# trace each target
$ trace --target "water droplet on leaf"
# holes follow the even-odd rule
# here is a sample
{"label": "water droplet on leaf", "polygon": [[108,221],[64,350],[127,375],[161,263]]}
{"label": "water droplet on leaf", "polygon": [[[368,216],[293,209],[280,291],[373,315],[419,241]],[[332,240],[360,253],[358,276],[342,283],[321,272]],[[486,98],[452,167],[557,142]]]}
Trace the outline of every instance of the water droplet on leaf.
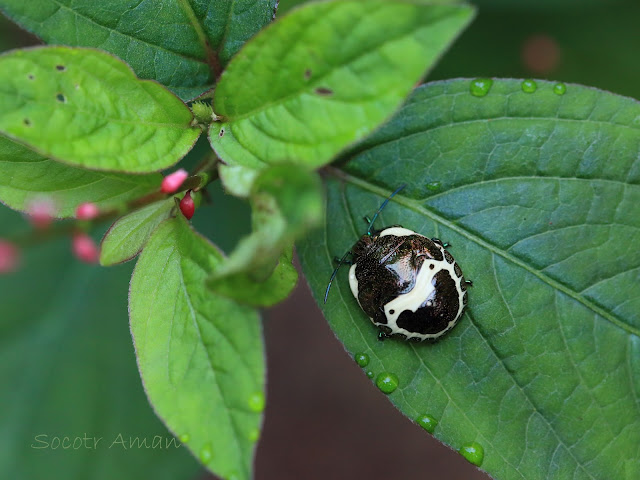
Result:
{"label": "water droplet on leaf", "polygon": [[482,97],[487,95],[493,84],[493,80],[489,78],[479,78],[472,81],[470,87],[470,93],[477,97]]}
{"label": "water droplet on leaf", "polygon": [[566,85],[562,83],[558,83],[554,85],[553,90],[555,94],[559,95],[563,95],[566,91]]}
{"label": "water droplet on leaf", "polygon": [[206,444],[200,451],[200,456],[199,454],[200,459],[203,464],[206,464],[210,462],[213,456],[213,452],[210,444]]}
{"label": "water droplet on leaf", "polygon": [[259,413],[263,411],[265,407],[265,398],[263,392],[256,392],[250,396],[248,401],[248,405],[250,409],[254,412]]}
{"label": "water droplet on leaf", "polygon": [[437,181],[433,181],[435,182],[428,182],[426,186],[428,190],[435,191],[439,190],[441,187],[441,182]]}
{"label": "water droplet on leaf", "polygon": [[369,356],[365,353],[357,353],[353,356],[357,364],[361,367],[365,367],[369,364],[370,360]]}
{"label": "water droplet on leaf", "polygon": [[393,392],[397,389],[399,382],[398,378],[395,374],[388,372],[382,372],[377,376],[376,380],[376,384],[381,391],[386,394],[389,394]]}
{"label": "water droplet on leaf", "polygon": [[188,434],[183,434],[179,436],[179,441],[182,443],[188,443],[190,439],[190,435]]}
{"label": "water droplet on leaf", "polygon": [[534,93],[537,89],[537,85],[535,81],[531,79],[526,79],[528,80],[524,80],[521,84],[522,91],[526,93]]}
{"label": "water droplet on leaf", "polygon": [[477,466],[481,466],[484,458],[484,450],[482,446],[476,442],[465,443],[459,450],[459,453],[466,459],[471,463]]}
{"label": "water droplet on leaf", "polygon": [[371,379],[373,379],[374,375],[375,375],[373,371],[369,370],[367,371],[366,372],[366,376]]}
{"label": "water droplet on leaf", "polygon": [[437,425],[436,419],[432,416],[428,414],[424,414],[416,417],[416,423],[429,433],[433,433]]}
{"label": "water droplet on leaf", "polygon": [[254,442],[255,442],[259,439],[260,433],[259,429],[256,428],[256,429],[251,430],[248,436],[249,441]]}

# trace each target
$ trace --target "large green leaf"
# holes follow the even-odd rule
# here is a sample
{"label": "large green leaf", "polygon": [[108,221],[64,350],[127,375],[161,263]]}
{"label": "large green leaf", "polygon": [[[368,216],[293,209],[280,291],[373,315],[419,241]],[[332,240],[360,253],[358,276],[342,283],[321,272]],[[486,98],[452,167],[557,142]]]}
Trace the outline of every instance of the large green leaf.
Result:
{"label": "large green leaf", "polygon": [[31,203],[45,197],[54,204],[56,217],[74,217],[77,206],[85,202],[93,202],[101,209],[117,208],[129,201],[159,189],[162,177],[158,174],[136,175],[91,171],[67,165],[51,160],[0,134],[0,200],[11,208],[24,212],[28,211]]}
{"label": "large green leaf", "polygon": [[[120,267],[104,271],[80,263],[70,255],[70,239],[63,239],[23,251],[22,266],[18,272],[9,276],[0,275],[0,381],[2,385],[0,396],[0,477],[5,479],[102,480],[151,478],[162,480],[189,478],[197,474],[197,464],[154,415],[141,386],[127,322],[126,294],[131,268]],[[20,216],[0,205],[0,239],[23,226]],[[68,436],[71,448],[63,448],[60,442]],[[163,445],[151,448],[159,439]]]}
{"label": "large green leaf", "polygon": [[293,162],[310,167],[317,167],[329,162],[344,147],[368,134],[395,111],[418,81],[471,19],[474,10],[469,6],[429,5],[424,2],[371,0],[359,1],[350,0],[312,3],[292,12],[268,27],[243,48],[223,73],[214,97],[214,111],[224,119],[211,125],[209,135],[212,146],[227,165],[220,169],[226,187],[238,194],[247,194],[251,181],[250,172],[261,169],[270,164]]}
{"label": "large green leaf", "polygon": [[0,9],[22,26],[36,34],[48,43],[99,48],[112,53],[126,61],[141,78],[156,80],[169,88],[186,101],[213,87],[216,74],[240,48],[245,41],[271,21],[277,0],[147,0],[133,3],[129,0],[109,0],[107,8],[97,8],[95,0],[0,0]]}
{"label": "large green leaf", "polygon": [[205,239],[192,230],[182,215],[164,222],[155,230],[138,261],[131,283],[129,306],[132,330],[140,370],[147,394],[157,413],[174,433],[180,437],[207,468],[226,478],[250,479],[254,445],[258,437],[264,400],[264,362],[260,319],[255,311],[207,292],[204,281],[222,262],[222,254]]}
{"label": "large green leaf", "polygon": [[61,47],[43,47],[24,50],[14,50],[0,56],[0,133],[27,145],[36,152],[55,160],[91,169],[139,173],[157,171],[177,163],[192,147],[200,133],[200,129],[191,125],[193,117],[186,105],[171,93],[155,82],[138,80],[127,65],[108,54],[96,50]]}
{"label": "large green leaf", "polygon": [[302,243],[298,252],[315,297],[321,301],[332,267],[331,258],[348,250],[366,229],[361,216],[372,213],[401,182],[409,185],[386,208],[377,225],[399,224],[453,244],[450,250],[474,285],[469,292],[469,308],[457,327],[437,344],[412,344],[397,340],[378,342],[375,330],[350,293],[346,270],[339,273],[323,312],[349,352],[363,352],[371,356],[370,370],[396,373],[401,384],[389,399],[411,419],[427,412],[439,421],[434,435],[456,449],[473,440],[485,448],[483,468],[497,479],[598,478],[640,478],[640,296],[637,289],[640,273],[640,106],[635,100],[580,86],[567,85],[565,94],[552,83],[539,81],[535,93],[524,93],[519,80],[496,80],[486,96],[472,96],[470,79],[438,82],[419,88],[395,118],[377,134],[343,158],[342,168],[333,170],[340,179],[328,181],[327,229]]}

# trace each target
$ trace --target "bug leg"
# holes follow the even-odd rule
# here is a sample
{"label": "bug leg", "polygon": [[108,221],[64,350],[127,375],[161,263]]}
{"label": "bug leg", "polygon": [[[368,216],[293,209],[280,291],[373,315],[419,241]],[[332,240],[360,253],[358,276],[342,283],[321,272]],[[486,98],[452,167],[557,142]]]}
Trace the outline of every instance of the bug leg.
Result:
{"label": "bug leg", "polygon": [[379,331],[377,337],[379,341],[383,341],[390,336],[388,335],[382,331]]}
{"label": "bug leg", "polygon": [[473,281],[469,280],[465,280],[465,284],[468,286],[473,286]]}
{"label": "bug leg", "polygon": [[336,276],[338,271],[343,264],[346,263],[346,259],[348,255],[352,255],[352,252],[349,251],[345,253],[341,259],[338,259],[338,264],[336,268],[334,270],[331,276],[328,284],[327,287],[324,298],[324,303],[326,304],[328,296],[332,283]]}
{"label": "bug leg", "polygon": [[[342,259],[336,256],[333,260],[335,264],[340,264],[353,265],[353,261],[351,260]],[[350,253],[352,252],[347,252]]]}
{"label": "bug leg", "polygon": [[443,242],[439,239],[434,237],[435,238],[431,238],[432,241],[437,244],[441,246],[446,249],[447,248],[451,246],[449,243]]}
{"label": "bug leg", "polygon": [[366,222],[368,226],[371,222],[370,218],[368,216],[364,216],[363,218],[365,222],[365,224]]}

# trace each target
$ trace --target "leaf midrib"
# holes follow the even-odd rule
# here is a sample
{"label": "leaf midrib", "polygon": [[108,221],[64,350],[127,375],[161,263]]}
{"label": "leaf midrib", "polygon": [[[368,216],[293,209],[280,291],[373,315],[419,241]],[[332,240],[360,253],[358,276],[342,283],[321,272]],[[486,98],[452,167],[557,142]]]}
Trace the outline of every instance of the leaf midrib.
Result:
{"label": "leaf midrib", "polygon": [[[561,292],[604,319],[626,332],[640,338],[640,329],[632,327],[597,305],[581,296],[576,292],[532,267],[525,262],[465,229],[418,204],[416,200],[409,199],[401,194],[394,197],[394,202],[428,218],[450,229],[465,238],[490,252],[523,269],[557,291]],[[338,176],[350,183],[362,189],[386,198],[391,192],[339,170]]]}

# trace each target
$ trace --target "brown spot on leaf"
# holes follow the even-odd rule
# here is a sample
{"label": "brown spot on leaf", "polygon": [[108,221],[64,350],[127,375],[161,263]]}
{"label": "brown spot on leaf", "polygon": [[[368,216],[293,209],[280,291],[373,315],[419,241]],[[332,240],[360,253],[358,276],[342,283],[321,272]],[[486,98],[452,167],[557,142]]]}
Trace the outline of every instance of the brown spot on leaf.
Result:
{"label": "brown spot on leaf", "polygon": [[63,65],[56,65],[56,69],[59,71],[65,71],[66,69],[67,68]]}
{"label": "brown spot on leaf", "polygon": [[333,95],[334,91],[326,87],[318,87],[315,89],[315,93],[322,96],[329,96]]}
{"label": "brown spot on leaf", "polygon": [[311,79],[312,73],[311,69],[306,69],[304,73],[304,78],[307,80]]}
{"label": "brown spot on leaf", "polygon": [[225,132],[224,128],[222,128],[219,133],[219,137],[223,137],[225,133]]}

